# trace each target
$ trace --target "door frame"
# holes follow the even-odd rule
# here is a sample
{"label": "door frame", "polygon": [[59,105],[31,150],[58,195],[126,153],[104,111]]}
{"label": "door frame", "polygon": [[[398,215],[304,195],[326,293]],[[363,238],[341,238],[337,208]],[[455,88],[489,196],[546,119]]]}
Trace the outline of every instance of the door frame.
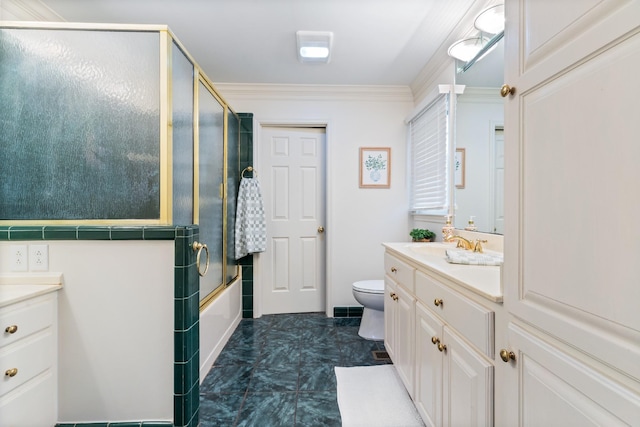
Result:
{"label": "door frame", "polygon": [[[333,209],[332,198],[332,180],[331,143],[331,133],[332,127],[329,119],[300,119],[296,120],[258,119],[254,117],[253,164],[259,178],[262,164],[261,151],[262,131],[264,127],[314,128],[325,127],[325,154],[324,186],[325,192],[325,228],[329,231],[324,235],[325,241],[325,269],[324,273],[325,281],[325,314],[329,317],[333,317],[332,306],[332,282],[329,274],[331,270],[332,226]],[[254,254],[253,263],[253,306],[254,318],[262,317],[263,313],[262,274],[263,274],[260,254]]]}

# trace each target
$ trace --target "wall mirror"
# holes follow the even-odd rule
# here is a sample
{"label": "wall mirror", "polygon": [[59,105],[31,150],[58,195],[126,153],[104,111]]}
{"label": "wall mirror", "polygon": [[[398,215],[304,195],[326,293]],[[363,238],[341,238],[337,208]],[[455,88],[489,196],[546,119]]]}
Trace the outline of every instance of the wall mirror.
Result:
{"label": "wall mirror", "polygon": [[504,79],[504,41],[500,40],[490,52],[466,71],[456,73],[456,85],[465,85],[464,93],[457,95],[456,103],[454,140],[456,148],[454,206],[454,226],[461,229],[468,225],[468,221],[472,216],[478,231],[503,234],[503,218],[504,170],[503,151],[504,99],[500,97],[499,91]]}

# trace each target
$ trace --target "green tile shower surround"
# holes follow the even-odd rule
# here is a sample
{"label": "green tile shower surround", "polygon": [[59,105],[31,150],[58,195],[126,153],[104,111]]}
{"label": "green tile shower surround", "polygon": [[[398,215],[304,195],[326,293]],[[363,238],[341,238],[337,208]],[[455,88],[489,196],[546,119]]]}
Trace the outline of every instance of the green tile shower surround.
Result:
{"label": "green tile shower surround", "polygon": [[154,427],[166,426],[193,427],[198,426],[199,396],[199,280],[195,262],[195,255],[190,246],[199,236],[199,226],[133,226],[129,227],[119,226],[0,226],[0,241],[53,240],[175,240],[174,285],[175,324],[174,324],[174,423],[158,422],[149,420],[137,422],[58,424],[58,427],[84,426],[127,427],[133,426]]}

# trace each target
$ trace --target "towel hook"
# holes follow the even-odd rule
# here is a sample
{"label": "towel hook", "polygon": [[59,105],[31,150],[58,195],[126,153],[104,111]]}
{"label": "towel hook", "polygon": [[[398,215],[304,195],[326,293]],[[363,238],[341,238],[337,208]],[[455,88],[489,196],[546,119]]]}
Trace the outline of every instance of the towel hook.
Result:
{"label": "towel hook", "polygon": [[244,173],[247,172],[253,172],[253,176],[256,177],[257,177],[257,171],[251,166],[249,166],[242,170],[241,177],[244,178]]}

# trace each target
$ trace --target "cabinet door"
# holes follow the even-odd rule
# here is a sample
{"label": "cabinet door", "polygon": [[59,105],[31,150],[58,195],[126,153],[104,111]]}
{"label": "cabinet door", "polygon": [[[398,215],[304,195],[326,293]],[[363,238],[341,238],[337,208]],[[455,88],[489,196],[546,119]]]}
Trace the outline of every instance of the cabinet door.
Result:
{"label": "cabinet door", "polygon": [[396,324],[395,319],[397,291],[397,286],[393,280],[388,277],[385,277],[384,309],[384,323],[385,331],[384,340],[385,348],[393,362],[396,362],[396,337],[395,326]]}
{"label": "cabinet door", "polygon": [[510,369],[514,381],[519,384],[516,394],[520,399],[519,417],[510,425],[527,427],[552,426],[621,426],[636,425],[640,420],[640,394],[626,387],[574,357],[557,343],[536,336],[523,327],[511,323],[508,331],[509,341],[519,351],[516,355],[516,363],[511,363]]}
{"label": "cabinet door", "polygon": [[414,363],[415,299],[400,286],[398,286],[397,291],[398,298],[396,301],[396,326],[395,330],[396,340],[396,358],[394,362],[399,375],[404,383],[407,390],[412,397],[414,396],[413,381]]}
{"label": "cabinet door", "polygon": [[[640,2],[613,0],[565,0],[558,2],[531,0],[508,0],[505,5],[507,26],[505,32],[506,83],[515,87],[515,92],[507,98],[505,110],[505,183],[505,261],[504,266],[505,306],[512,315],[577,348],[625,375],[640,380],[640,335],[638,238],[626,238],[640,211],[640,191],[629,191],[631,183],[640,183],[640,153],[637,96],[640,92],[640,80],[637,76],[640,63]],[[595,230],[597,241],[590,239],[590,230]]]}
{"label": "cabinet door", "polygon": [[437,345],[443,337],[443,324],[426,308],[419,301],[416,305],[416,334],[415,393],[414,400],[418,411],[428,427],[442,426],[442,376],[443,352],[439,351]]}
{"label": "cabinet door", "polygon": [[467,343],[448,327],[444,326],[442,342],[446,347],[443,368],[443,425],[448,427],[471,426],[493,426],[494,366],[479,353],[470,347]]}

